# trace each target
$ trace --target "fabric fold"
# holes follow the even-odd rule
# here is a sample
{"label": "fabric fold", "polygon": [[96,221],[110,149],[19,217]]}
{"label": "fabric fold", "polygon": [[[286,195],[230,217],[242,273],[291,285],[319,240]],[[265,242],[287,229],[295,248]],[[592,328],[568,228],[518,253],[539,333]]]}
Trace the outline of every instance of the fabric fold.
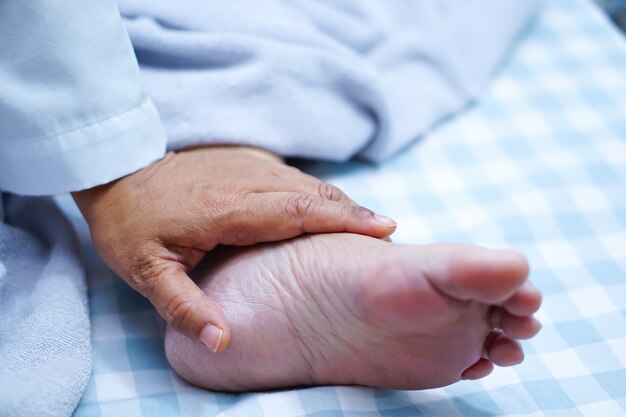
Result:
{"label": "fabric fold", "polygon": [[109,182],[134,172],[161,158],[165,151],[166,142],[165,135],[156,110],[151,102],[146,100],[139,105],[129,110],[74,130],[39,138],[16,141],[0,141],[0,189],[24,195],[45,195],[85,189]]}
{"label": "fabric fold", "polygon": [[281,155],[342,161],[357,155],[379,163],[420,137],[440,121],[460,111],[479,96],[538,8],[539,0],[504,0],[496,3],[486,0],[453,1],[393,0],[382,2],[374,0],[265,0],[259,1],[233,0],[228,2],[189,0],[173,3],[162,0],[120,0],[120,8],[139,61],[145,88],[159,110],[166,130],[170,149],[217,143],[242,144],[265,148]]}
{"label": "fabric fold", "polygon": [[3,194],[5,222],[0,222],[0,388],[0,415],[20,417],[49,417],[70,416],[78,403],[90,377],[91,361],[90,327],[85,276],[78,252],[78,243],[69,223],[49,197],[19,197]]}

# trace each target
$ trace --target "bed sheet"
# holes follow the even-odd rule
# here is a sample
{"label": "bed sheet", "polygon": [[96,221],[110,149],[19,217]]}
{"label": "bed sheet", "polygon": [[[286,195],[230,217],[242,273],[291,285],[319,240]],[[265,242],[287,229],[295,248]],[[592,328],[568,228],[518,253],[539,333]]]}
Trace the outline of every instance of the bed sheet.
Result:
{"label": "bed sheet", "polygon": [[162,346],[162,323],[148,303],[118,280],[98,259],[92,248],[86,245],[93,333],[93,375],[75,416],[317,416],[589,416],[626,417],[626,43],[609,21],[587,0],[549,0],[523,44],[504,67],[483,100],[457,118],[444,123],[399,156],[379,167],[353,162],[344,165],[312,164],[306,169],[342,187],[359,202],[400,221],[395,241],[418,243],[438,241],[469,242],[498,247],[512,247],[526,253],[532,264],[531,279],[546,295],[539,317],[545,325],[538,337],[524,344],[527,359],[521,366],[498,369],[483,381],[466,381],[436,390],[406,392],[354,387],[325,387],[243,395],[217,394],[194,388],[181,380],[168,368]]}

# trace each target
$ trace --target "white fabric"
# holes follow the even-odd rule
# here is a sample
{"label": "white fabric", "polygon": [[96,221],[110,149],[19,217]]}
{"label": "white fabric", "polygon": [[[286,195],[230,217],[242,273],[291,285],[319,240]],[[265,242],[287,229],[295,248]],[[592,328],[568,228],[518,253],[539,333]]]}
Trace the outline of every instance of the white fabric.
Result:
{"label": "white fabric", "polygon": [[0,5],[0,189],[21,194],[37,195],[74,191],[105,183],[137,170],[162,156],[165,150],[165,136],[157,112],[141,88],[136,59],[114,0],[1,0]]}
{"label": "white fabric", "polygon": [[497,67],[537,10],[538,0],[438,0],[320,0],[231,0],[227,1],[207,0],[120,0],[120,7],[138,57],[146,90],[159,110],[169,138],[168,146],[173,149],[205,144],[226,143],[258,146],[282,155],[342,161],[358,155],[379,163],[416,139],[437,123],[462,109],[482,93]]}

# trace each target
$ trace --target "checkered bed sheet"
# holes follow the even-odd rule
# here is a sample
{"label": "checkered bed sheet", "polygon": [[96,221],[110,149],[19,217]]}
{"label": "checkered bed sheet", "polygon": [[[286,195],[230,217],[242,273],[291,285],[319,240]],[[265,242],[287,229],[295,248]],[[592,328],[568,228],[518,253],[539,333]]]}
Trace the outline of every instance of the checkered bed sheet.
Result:
{"label": "checkered bed sheet", "polygon": [[457,118],[443,124],[421,141],[379,168],[355,162],[343,165],[315,164],[306,169],[342,187],[359,202],[399,220],[396,242],[424,243],[438,241],[468,242],[499,247],[511,247],[526,253],[532,264],[531,279],[546,295],[539,317],[545,325],[538,337],[524,344],[527,359],[521,366],[498,369],[483,381],[464,381],[442,389],[409,392],[353,387],[323,387],[256,394],[231,395],[208,392],[186,384],[169,369],[162,347],[162,324],[149,304],[109,272],[86,245],[93,333],[93,376],[75,416],[165,416],[350,416],[571,416],[614,417],[626,415],[626,42],[589,0],[549,0],[526,39],[504,67],[483,100]]}

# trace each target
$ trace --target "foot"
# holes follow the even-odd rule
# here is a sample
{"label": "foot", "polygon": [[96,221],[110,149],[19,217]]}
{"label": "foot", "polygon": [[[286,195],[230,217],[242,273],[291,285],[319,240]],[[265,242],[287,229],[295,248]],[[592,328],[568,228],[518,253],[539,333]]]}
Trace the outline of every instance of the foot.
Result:
{"label": "foot", "polygon": [[494,365],[509,366],[522,362],[523,353],[517,340],[535,336],[541,325],[531,316],[540,307],[540,293],[527,282],[528,264],[521,255],[507,251],[493,251],[474,246],[452,245],[404,246],[353,234],[307,235],[293,240],[241,249],[224,249],[211,253],[212,259],[198,275],[198,283],[224,310],[232,326],[232,343],[226,352],[215,354],[170,329],[166,333],[166,352],[171,365],[178,374],[195,385],[218,391],[247,391],[307,385],[361,385],[401,389],[424,389],[447,385],[463,379],[478,379],[490,373]]}

